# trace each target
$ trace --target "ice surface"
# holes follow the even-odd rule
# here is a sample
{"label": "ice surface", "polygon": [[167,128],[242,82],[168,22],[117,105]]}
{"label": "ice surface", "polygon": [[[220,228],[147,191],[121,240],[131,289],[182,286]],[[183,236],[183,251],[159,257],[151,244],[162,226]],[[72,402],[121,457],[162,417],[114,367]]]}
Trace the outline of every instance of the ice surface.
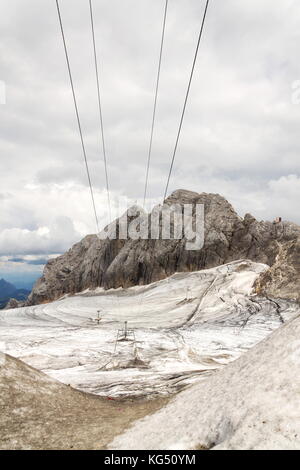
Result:
{"label": "ice surface", "polygon": [[[212,269],[189,273],[178,273],[165,280],[145,286],[105,291],[101,288],[72,296],[47,304],[0,312],[0,344],[5,345],[5,352],[19,358],[36,368],[63,382],[81,390],[104,396],[147,396],[166,395],[204,378],[215,370],[232,361],[297,314],[298,306],[291,302],[258,298],[252,294],[252,286],[258,275],[268,267],[246,260],[242,260]],[[116,342],[117,330],[123,327],[126,320],[130,329],[134,329],[135,341]],[[101,310],[101,322],[97,324],[97,310]]]}
{"label": "ice surface", "polygon": [[300,321],[299,312],[298,317],[277,330],[268,338],[243,355],[236,361],[201,382],[181,392],[167,405],[156,413],[138,421],[123,434],[115,438],[108,448],[115,449],[239,449],[300,449]]}

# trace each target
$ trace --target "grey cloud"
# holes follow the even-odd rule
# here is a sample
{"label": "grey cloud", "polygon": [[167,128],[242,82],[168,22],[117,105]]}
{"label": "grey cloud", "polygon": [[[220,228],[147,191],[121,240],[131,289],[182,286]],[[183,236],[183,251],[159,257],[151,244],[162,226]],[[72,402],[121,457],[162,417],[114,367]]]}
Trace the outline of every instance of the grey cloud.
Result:
{"label": "grey cloud", "polygon": [[[300,221],[297,204],[300,142],[299,131],[300,106],[293,106],[290,101],[291,83],[300,77],[300,66],[298,58],[300,3],[292,0],[243,0],[214,0],[210,7],[170,186],[170,191],[179,187],[200,191],[221,192],[233,202],[241,213],[252,212],[259,217],[268,218],[273,215],[271,201],[284,216]],[[87,184],[54,0],[3,0],[0,22],[1,34],[1,79],[7,83],[7,105],[0,108],[0,154],[1,194],[0,251],[14,254],[60,252],[94,229]],[[126,195],[134,200],[142,196],[146,165],[163,8],[163,2],[144,0],[98,0],[94,6],[110,180],[113,196]],[[170,2],[149,182],[149,197],[162,197],[203,9],[204,2],[175,0]],[[60,0],[74,79],[100,219],[104,221],[106,215],[105,182],[101,149],[88,5],[88,1]],[[56,225],[55,218],[64,216],[71,222]],[[282,193],[294,187],[290,200]],[[29,230],[29,233],[12,231],[9,237],[5,230]],[[51,234],[50,239],[42,235],[47,228]]]}

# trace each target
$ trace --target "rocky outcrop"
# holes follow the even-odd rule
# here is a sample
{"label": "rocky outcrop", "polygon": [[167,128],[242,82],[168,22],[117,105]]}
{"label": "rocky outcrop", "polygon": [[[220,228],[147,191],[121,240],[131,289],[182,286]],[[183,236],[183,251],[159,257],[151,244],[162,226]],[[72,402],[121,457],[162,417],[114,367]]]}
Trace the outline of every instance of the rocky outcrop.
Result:
{"label": "rocky outcrop", "polygon": [[[172,240],[153,239],[101,240],[95,235],[89,235],[63,255],[48,262],[44,270],[43,276],[38,280],[28,299],[28,305],[52,301],[66,294],[72,294],[86,289],[101,286],[105,288],[127,287],[139,284],[145,284],[162,279],[176,272],[193,271],[213,267],[236,260],[245,258],[264,263],[275,269],[269,272],[270,279],[261,282],[260,291],[266,289],[278,293],[282,288],[279,279],[285,275],[278,264],[279,256],[285,256],[286,263],[293,262],[294,270],[294,285],[299,287],[300,272],[299,263],[291,261],[296,253],[300,238],[300,227],[288,222],[276,224],[269,222],[259,222],[248,213],[243,220],[222,196],[215,194],[197,193],[178,189],[166,200],[164,206],[154,209],[160,213],[166,206],[189,204],[203,204],[205,209],[204,245],[201,249],[192,251],[187,250],[187,239]],[[150,223],[150,215],[145,214],[143,219]],[[121,228],[117,222],[117,232]],[[284,288],[282,292],[290,292]],[[283,250],[286,254],[279,255]]]}
{"label": "rocky outcrop", "polygon": [[25,306],[26,301],[18,301],[18,300],[14,298],[10,298],[5,307],[5,309],[14,309],[19,308]]}
{"label": "rocky outcrop", "polygon": [[278,244],[278,252],[274,264],[264,273],[260,276],[256,283],[255,287],[258,294],[267,295],[274,297],[277,297],[293,299],[299,302],[300,300],[300,240],[299,238],[283,244]]}

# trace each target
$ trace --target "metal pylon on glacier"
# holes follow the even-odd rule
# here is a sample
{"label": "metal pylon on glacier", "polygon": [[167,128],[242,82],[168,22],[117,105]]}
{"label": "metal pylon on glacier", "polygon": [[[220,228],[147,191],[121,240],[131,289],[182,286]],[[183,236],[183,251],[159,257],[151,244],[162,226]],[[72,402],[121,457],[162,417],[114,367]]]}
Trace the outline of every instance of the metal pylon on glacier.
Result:
{"label": "metal pylon on glacier", "polygon": [[112,361],[115,356],[116,356],[118,343],[123,342],[132,342],[134,359],[135,361],[139,361],[140,360],[138,352],[135,334],[135,331],[132,329],[128,329],[128,321],[124,322],[124,328],[120,329],[117,330],[117,334],[114,347],[114,351],[111,353],[111,357],[109,361],[101,367],[101,370],[105,369]]}
{"label": "metal pylon on glacier", "polygon": [[133,341],[134,345],[136,343],[135,332],[133,329],[128,329],[128,323],[126,320],[124,323],[124,328],[122,329],[118,329],[117,334],[115,345],[114,354],[116,351],[117,347],[117,343],[123,341]]}

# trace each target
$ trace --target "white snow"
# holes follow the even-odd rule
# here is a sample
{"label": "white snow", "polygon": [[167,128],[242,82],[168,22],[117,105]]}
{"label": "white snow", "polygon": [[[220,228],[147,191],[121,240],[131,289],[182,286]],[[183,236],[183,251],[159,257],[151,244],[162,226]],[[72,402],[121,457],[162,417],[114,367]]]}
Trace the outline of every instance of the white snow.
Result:
{"label": "white snow", "polygon": [[203,448],[226,449],[300,449],[300,316],[272,334],[269,338],[265,340],[231,364],[199,383],[178,394],[167,406],[154,414],[136,422],[131,428],[112,442],[109,449],[198,449]]}
{"label": "white snow", "polygon": [[[298,308],[296,304],[283,301],[273,301],[258,298],[252,294],[253,283],[257,277],[267,266],[245,260],[198,272],[176,274],[165,280],[146,286],[106,291],[99,289],[89,291],[48,304],[0,312],[0,343],[6,352],[45,372],[52,377],[81,390],[104,396],[148,396],[165,395],[181,389],[187,385],[204,379],[216,369],[236,359],[244,352],[269,335],[272,331],[297,314]],[[116,342],[117,331],[126,319],[135,331],[136,342]],[[103,317],[99,325],[95,322],[99,308]]]}

